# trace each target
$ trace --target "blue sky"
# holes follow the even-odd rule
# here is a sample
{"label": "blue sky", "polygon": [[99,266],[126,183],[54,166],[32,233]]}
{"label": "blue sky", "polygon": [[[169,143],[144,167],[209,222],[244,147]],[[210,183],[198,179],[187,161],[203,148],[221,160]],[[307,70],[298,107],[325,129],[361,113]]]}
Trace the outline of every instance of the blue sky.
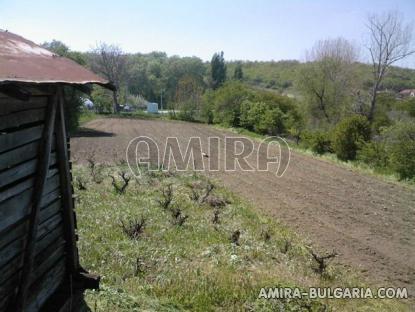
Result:
{"label": "blue sky", "polygon": [[[118,44],[127,52],[165,51],[170,55],[197,56],[207,61],[215,51],[225,51],[225,59],[259,60],[303,59],[306,51],[316,40],[341,36],[359,45],[365,41],[365,19],[368,13],[382,12],[386,10],[399,10],[407,21],[415,20],[415,0],[344,0],[340,1],[318,0],[244,0],[205,0],[178,0],[174,1],[146,0],[119,0],[115,1],[81,0],[66,1],[52,0],[23,1],[15,0],[0,0],[0,27],[19,34],[38,43],[55,39],[63,41],[74,50],[87,51],[99,41]],[[412,57],[399,65],[415,68],[415,57]],[[361,60],[365,59],[363,48]]]}

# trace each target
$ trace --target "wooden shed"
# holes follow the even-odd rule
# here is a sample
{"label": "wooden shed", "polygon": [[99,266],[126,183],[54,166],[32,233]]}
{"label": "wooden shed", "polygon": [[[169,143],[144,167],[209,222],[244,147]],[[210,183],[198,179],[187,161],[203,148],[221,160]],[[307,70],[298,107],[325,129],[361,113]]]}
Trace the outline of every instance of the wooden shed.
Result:
{"label": "wooden shed", "polygon": [[71,60],[56,55],[21,37],[6,31],[0,31],[0,311],[65,311],[76,310],[84,289],[98,287],[99,280],[88,273],[80,266],[77,249],[76,220],[74,207],[69,144],[65,123],[63,87],[67,85],[84,91],[86,85],[94,83],[113,89],[111,84]]}

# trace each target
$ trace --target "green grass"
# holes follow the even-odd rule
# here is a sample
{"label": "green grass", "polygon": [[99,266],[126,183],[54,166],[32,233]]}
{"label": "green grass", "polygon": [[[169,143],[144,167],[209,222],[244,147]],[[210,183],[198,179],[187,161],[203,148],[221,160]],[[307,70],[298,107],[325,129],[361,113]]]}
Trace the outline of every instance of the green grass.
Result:
{"label": "green grass", "polygon": [[168,117],[163,115],[159,114],[146,113],[145,111],[125,112],[121,112],[117,114],[100,114],[93,112],[87,111],[85,111],[81,113],[79,121],[79,125],[82,126],[86,123],[99,118],[118,118],[141,119],[168,119]]}
{"label": "green grass", "polygon": [[[385,300],[271,300],[257,299],[261,287],[297,286],[305,289],[311,286],[364,286],[352,270],[336,265],[330,265],[326,274],[322,277],[315,273],[307,242],[275,221],[261,215],[252,207],[216,182],[212,196],[228,201],[227,205],[220,209],[220,224],[213,224],[214,209],[207,204],[191,199],[192,189],[198,194],[203,194],[207,181],[205,177],[189,173],[174,173],[152,172],[143,174],[141,178],[131,180],[124,195],[116,194],[108,177],[100,185],[93,182],[87,168],[83,166],[75,166],[74,171],[75,180],[85,181],[87,190],[76,190],[79,249],[82,265],[88,270],[101,275],[101,291],[87,291],[86,299],[92,311],[358,311],[405,311],[406,307],[397,301]],[[161,197],[161,191],[170,183],[174,189],[172,207],[181,209],[189,217],[182,226],[174,225],[171,210],[163,209],[158,202]],[[121,225],[142,216],[146,221],[143,233],[136,239],[130,239],[123,231]],[[231,234],[237,230],[241,231],[239,246],[231,242]],[[105,167],[101,175],[116,174],[121,169],[114,167]],[[270,240],[264,239],[264,233],[269,233]],[[285,251],[286,242],[290,242],[289,248]]]}
{"label": "green grass", "polygon": [[84,124],[100,117],[102,115],[97,114],[93,112],[87,111],[83,111],[80,116],[79,119],[79,126],[83,126]]}

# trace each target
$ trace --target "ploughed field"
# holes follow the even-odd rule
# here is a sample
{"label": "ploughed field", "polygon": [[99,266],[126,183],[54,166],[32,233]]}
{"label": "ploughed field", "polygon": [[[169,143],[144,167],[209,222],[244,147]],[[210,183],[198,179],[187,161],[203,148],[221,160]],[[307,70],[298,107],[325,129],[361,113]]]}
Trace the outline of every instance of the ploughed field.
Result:
{"label": "ploughed field", "polygon": [[[264,213],[277,219],[310,240],[319,250],[336,251],[339,255],[335,260],[362,272],[371,280],[382,286],[393,286],[408,287],[409,294],[413,299],[415,292],[415,189],[396,183],[388,182],[376,177],[365,175],[343,166],[292,151],[289,166],[283,177],[277,178],[274,173],[262,171],[243,171],[238,168],[233,172],[224,172],[223,165],[226,161],[233,162],[232,153],[225,153],[224,138],[240,136],[234,133],[217,129],[207,125],[174,121],[104,118],[91,121],[71,140],[72,159],[82,163],[93,154],[97,162],[115,162],[124,158],[129,141],[138,136],[148,136],[158,144],[162,155],[167,137],[177,137],[183,152],[191,137],[201,137],[201,150],[208,155],[202,159],[207,169],[209,161],[215,160],[217,152],[221,170],[205,173],[218,179],[232,191],[253,203],[256,208]],[[219,137],[221,142],[218,149],[209,150],[208,137]],[[255,153],[247,159],[257,168]]]}

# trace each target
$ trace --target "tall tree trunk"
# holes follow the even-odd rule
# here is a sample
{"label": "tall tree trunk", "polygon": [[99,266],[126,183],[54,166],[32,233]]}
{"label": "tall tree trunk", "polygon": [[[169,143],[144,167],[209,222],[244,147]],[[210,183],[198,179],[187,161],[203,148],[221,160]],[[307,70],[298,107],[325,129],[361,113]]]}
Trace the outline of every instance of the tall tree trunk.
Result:
{"label": "tall tree trunk", "polygon": [[117,91],[115,91],[117,90],[113,91],[113,111],[116,115],[118,113],[118,109],[119,105],[118,104]]}
{"label": "tall tree trunk", "polygon": [[377,93],[379,88],[379,86],[378,82],[376,82],[373,88],[372,93],[370,105],[370,110],[368,115],[368,119],[371,124],[372,122],[374,117],[376,106],[377,97]]}

